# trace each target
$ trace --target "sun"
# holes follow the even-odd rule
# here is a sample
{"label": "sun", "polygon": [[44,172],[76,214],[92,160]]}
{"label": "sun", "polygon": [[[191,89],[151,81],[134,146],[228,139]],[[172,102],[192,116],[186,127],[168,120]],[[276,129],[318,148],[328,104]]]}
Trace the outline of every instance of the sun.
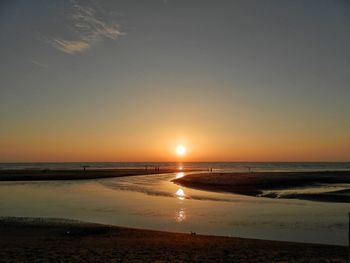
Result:
{"label": "sun", "polygon": [[186,147],[182,145],[178,145],[176,148],[176,154],[179,156],[183,156],[185,155],[187,151]]}

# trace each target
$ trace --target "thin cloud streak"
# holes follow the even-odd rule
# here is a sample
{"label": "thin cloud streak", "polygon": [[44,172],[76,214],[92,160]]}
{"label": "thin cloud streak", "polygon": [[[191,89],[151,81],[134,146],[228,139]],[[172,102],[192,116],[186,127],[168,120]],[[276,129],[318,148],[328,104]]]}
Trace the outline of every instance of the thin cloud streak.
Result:
{"label": "thin cloud streak", "polygon": [[33,60],[30,62],[36,66],[43,68],[48,68],[48,65],[45,64],[37,61],[35,60]]}
{"label": "thin cloud streak", "polygon": [[120,30],[118,25],[115,23],[105,21],[97,15],[96,10],[91,7],[86,7],[78,4],[74,4],[72,8],[73,8],[73,12],[68,16],[67,21],[69,32],[75,36],[73,38],[57,37],[59,36],[47,38],[48,42],[55,48],[65,53],[73,55],[76,54],[83,53],[90,49],[90,48],[106,39],[114,40],[123,34]]}
{"label": "thin cloud streak", "polygon": [[90,48],[90,44],[86,42],[82,41],[76,40],[71,41],[62,39],[54,39],[56,38],[50,40],[53,46],[59,50],[68,54],[73,54],[82,53],[89,49]]}

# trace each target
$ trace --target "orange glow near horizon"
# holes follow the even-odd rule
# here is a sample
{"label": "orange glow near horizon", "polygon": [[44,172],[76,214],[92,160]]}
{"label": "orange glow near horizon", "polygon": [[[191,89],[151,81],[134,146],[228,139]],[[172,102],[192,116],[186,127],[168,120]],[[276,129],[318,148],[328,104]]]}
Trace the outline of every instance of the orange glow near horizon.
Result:
{"label": "orange glow near horizon", "polygon": [[[26,128],[26,134],[19,127],[16,133],[7,127],[2,131],[4,136],[0,140],[0,162],[78,162],[82,161],[99,162],[129,162],[138,161],[142,162],[153,161],[175,162],[218,161],[262,161],[348,161],[350,157],[350,149],[349,144],[343,142],[349,142],[349,135],[344,132],[343,136],[338,135],[332,130],[327,134],[322,130],[308,134],[289,131],[282,134],[270,128],[263,126],[256,128],[252,122],[250,129],[251,133],[247,133],[241,126],[225,123],[226,129],[218,129],[214,124],[208,128],[207,123],[185,121],[181,126],[166,122],[159,124],[151,122],[148,126],[135,125],[131,122],[119,127],[114,123],[104,123],[96,127],[91,123],[80,123],[81,129],[76,128],[77,124],[71,125],[67,131],[67,126],[59,124],[41,129],[41,125],[33,121]],[[179,149],[179,155],[176,151],[179,145],[186,149]],[[86,130],[90,133],[81,133],[80,130]],[[329,136],[328,140],[324,139]]]}

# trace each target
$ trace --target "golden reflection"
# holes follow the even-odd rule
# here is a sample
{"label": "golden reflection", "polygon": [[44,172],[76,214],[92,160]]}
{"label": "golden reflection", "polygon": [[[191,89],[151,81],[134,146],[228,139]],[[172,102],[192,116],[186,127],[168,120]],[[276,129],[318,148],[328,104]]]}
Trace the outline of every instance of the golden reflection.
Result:
{"label": "golden reflection", "polygon": [[176,211],[175,219],[177,222],[181,222],[185,220],[186,220],[186,216],[185,211],[182,207],[177,213]]}
{"label": "golden reflection", "polygon": [[185,199],[185,191],[184,193],[183,188],[182,190],[181,188],[177,190],[175,194],[178,199],[183,200]]}
{"label": "golden reflection", "polygon": [[184,172],[178,172],[176,175],[176,179],[181,178],[184,176]]}

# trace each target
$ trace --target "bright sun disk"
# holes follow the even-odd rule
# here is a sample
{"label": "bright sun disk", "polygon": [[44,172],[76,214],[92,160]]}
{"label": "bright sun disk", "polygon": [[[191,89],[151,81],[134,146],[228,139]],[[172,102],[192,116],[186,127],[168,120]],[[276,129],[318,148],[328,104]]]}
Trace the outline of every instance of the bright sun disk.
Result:
{"label": "bright sun disk", "polygon": [[186,147],[185,147],[182,145],[178,145],[176,148],[176,153],[177,155],[182,156],[186,154]]}

